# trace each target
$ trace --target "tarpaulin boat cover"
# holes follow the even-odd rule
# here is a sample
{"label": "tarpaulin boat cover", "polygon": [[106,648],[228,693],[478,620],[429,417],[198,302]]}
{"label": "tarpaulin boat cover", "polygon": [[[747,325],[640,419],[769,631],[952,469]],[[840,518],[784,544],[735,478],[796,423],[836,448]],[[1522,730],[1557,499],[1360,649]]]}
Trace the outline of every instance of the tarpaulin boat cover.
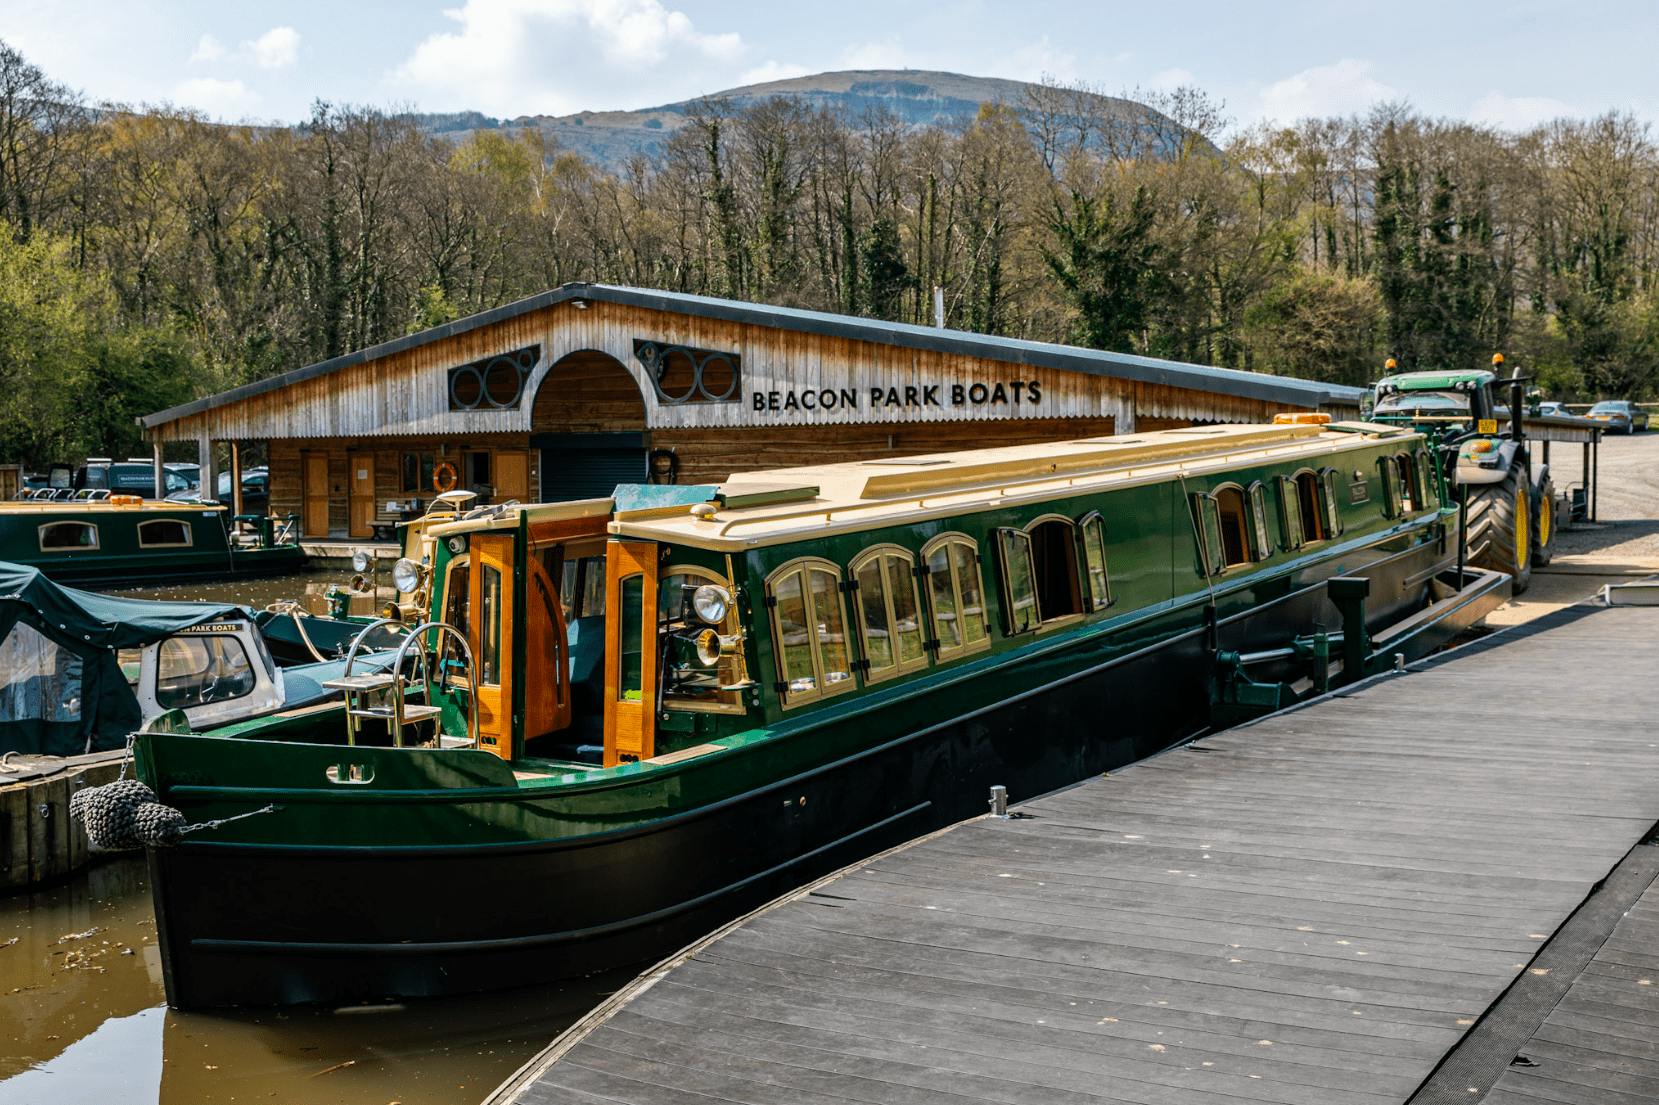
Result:
{"label": "tarpaulin boat cover", "polygon": [[14,750],[37,754],[73,755],[122,747],[128,734],[138,729],[143,721],[139,704],[119,665],[117,650],[140,647],[196,625],[217,620],[252,618],[248,608],[227,603],[169,602],[114,597],[65,587],[48,579],[36,568],[0,561],[0,753]]}

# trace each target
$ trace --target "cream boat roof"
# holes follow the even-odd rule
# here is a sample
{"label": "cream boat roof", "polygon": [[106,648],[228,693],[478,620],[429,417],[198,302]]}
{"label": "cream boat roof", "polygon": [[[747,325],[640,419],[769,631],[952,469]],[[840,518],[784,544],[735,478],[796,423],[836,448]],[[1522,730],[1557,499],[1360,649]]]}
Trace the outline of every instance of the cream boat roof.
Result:
{"label": "cream boat roof", "polygon": [[726,505],[619,512],[608,529],[616,535],[730,551],[782,543],[802,538],[955,516],[1110,488],[1223,471],[1259,462],[1322,458],[1372,444],[1381,439],[1419,436],[1401,428],[1365,423],[1340,423],[1340,429],[1315,425],[1237,425],[1207,426],[1007,447],[760,471],[736,474],[719,487]]}

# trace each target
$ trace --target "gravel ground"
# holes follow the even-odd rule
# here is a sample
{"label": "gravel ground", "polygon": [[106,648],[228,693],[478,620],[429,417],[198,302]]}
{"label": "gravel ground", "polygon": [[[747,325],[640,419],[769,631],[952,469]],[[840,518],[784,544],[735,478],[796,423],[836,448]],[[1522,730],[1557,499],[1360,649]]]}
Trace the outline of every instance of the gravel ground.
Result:
{"label": "gravel ground", "polygon": [[[1598,524],[1560,531],[1553,570],[1563,566],[1563,561],[1594,562],[1598,567],[1616,564],[1631,569],[1648,568],[1659,571],[1659,431],[1628,436],[1608,435],[1600,447]],[[1558,486],[1582,482],[1579,448],[1563,445],[1555,453],[1552,473]]]}

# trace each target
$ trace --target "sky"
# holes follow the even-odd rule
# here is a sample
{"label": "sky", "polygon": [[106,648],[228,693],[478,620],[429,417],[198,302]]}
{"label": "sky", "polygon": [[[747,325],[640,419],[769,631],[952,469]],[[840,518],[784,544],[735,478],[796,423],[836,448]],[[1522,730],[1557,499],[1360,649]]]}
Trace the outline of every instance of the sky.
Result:
{"label": "sky", "polygon": [[187,106],[224,120],[295,121],[317,100],[429,111],[477,110],[499,117],[655,106],[758,81],[840,69],[938,69],[983,76],[1081,81],[1106,92],[1193,85],[1221,99],[1236,124],[1361,112],[1380,101],[1405,101],[1429,113],[1520,129],[1561,115],[1586,116],[1617,109],[1659,119],[1659,84],[1649,55],[1659,39],[1659,4],[1652,0],[1391,0],[1259,0],[1255,3],[1088,0],[838,0],[810,3],[721,0],[451,0],[451,6],[429,0],[0,0],[0,39],[93,101]]}

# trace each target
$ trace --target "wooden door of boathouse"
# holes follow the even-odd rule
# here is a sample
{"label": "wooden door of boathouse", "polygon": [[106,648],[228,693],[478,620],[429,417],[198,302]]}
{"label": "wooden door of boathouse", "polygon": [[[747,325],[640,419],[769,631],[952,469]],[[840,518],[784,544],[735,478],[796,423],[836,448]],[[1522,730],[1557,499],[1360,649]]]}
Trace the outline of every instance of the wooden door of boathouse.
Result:
{"label": "wooden door of boathouse", "polygon": [[348,487],[348,537],[365,538],[372,536],[376,511],[375,488],[375,455],[370,451],[354,451],[348,453],[347,460],[350,477]]}
{"label": "wooden door of boathouse", "polygon": [[327,454],[308,452],[303,456],[303,532],[306,537],[327,537],[329,532],[329,468]]}

